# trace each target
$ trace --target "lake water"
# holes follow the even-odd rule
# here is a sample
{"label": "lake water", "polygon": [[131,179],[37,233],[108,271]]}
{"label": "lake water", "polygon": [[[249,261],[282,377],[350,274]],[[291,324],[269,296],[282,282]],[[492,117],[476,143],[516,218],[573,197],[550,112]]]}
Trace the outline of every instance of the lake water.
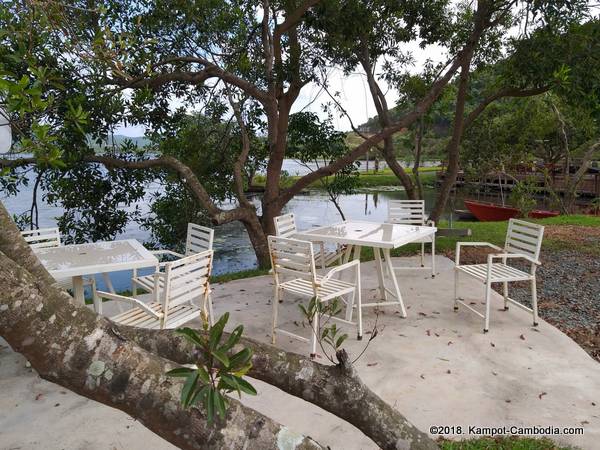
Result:
{"label": "lake water", "polygon": [[[243,226],[239,223],[230,223],[215,228],[215,258],[213,271],[215,275],[255,268],[256,262],[253,250]],[[403,189],[383,190],[371,189],[352,195],[343,196],[340,200],[341,207],[348,219],[359,219],[379,222],[384,221],[387,215],[387,204],[390,199],[406,199]],[[335,207],[328,199],[327,195],[319,191],[307,191],[297,196],[288,203],[284,212],[293,212],[296,216],[298,228],[302,229],[339,222],[341,218]],[[30,209],[32,192],[30,187],[24,189],[15,197],[7,197],[0,192],[0,199],[11,214],[18,214]],[[47,205],[38,193],[39,227],[56,227],[56,218],[62,214],[61,208]],[[150,240],[150,235],[135,222],[130,222],[122,234],[116,235],[115,239],[133,238],[143,242]],[[131,273],[127,272],[111,273],[112,282],[117,290],[129,289]],[[146,199],[129,208],[139,207],[143,213],[147,213],[151,194],[161,187],[157,184],[148,186]],[[289,159],[283,166],[290,174],[295,174],[294,170],[308,169]],[[426,205],[430,207],[434,204],[436,193],[432,188],[425,192]],[[98,284],[101,289],[105,288],[103,281],[98,276]],[[259,205],[259,197],[255,196],[251,199]],[[453,209],[452,203],[448,208]]]}

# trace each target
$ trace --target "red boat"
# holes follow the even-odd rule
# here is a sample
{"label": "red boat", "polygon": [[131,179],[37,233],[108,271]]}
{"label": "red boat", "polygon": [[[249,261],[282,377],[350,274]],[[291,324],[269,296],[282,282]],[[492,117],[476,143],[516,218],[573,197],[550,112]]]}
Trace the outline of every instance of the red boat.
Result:
{"label": "red boat", "polygon": [[[480,221],[505,221],[518,216],[520,212],[517,208],[495,204],[493,203],[470,200],[465,200],[464,203],[468,210]],[[557,216],[561,213],[557,211],[537,210],[532,210],[527,217],[534,218],[544,218]]]}

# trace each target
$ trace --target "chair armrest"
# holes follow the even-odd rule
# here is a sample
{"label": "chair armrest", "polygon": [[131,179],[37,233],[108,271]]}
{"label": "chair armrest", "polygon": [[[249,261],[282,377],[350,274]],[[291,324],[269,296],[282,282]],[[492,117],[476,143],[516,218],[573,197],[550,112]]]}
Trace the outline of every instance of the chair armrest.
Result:
{"label": "chair armrest", "polygon": [[541,262],[535,260],[529,256],[524,254],[516,253],[502,253],[498,254],[488,254],[488,263],[491,263],[495,259],[501,258],[504,259],[524,259],[535,265],[541,265]]}
{"label": "chair armrest", "polygon": [[352,260],[352,261],[336,266],[329,271],[326,275],[322,277],[319,284],[321,285],[321,286],[325,284],[330,280],[333,275],[341,271],[349,269],[355,267],[359,267],[361,261],[357,260]]}
{"label": "chair armrest", "polygon": [[151,251],[152,254],[157,256],[158,255],[167,255],[174,256],[178,258],[182,258],[186,255],[180,254],[180,253],[164,249],[166,250],[157,250]]}
{"label": "chair armrest", "polygon": [[500,247],[490,243],[486,242],[456,242],[455,261],[455,266],[460,266],[460,251],[461,247],[466,246],[489,247],[494,249],[498,251],[503,251]]}
{"label": "chair armrest", "polygon": [[122,295],[101,291],[95,291],[94,294],[95,297],[104,298],[117,301],[121,301],[129,303],[133,303],[137,307],[138,307],[148,314],[158,319],[162,317],[162,314],[157,313],[150,308],[144,303],[136,298],[123,296]]}

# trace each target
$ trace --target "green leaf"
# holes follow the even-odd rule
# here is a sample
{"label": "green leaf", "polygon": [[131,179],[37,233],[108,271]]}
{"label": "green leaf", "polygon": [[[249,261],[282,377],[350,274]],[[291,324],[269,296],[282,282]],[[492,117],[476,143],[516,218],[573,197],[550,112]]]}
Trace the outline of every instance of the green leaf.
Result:
{"label": "green leaf", "polygon": [[213,398],[215,409],[217,413],[221,418],[225,418],[226,412],[225,401],[224,397],[221,393],[217,392],[215,392]]}
{"label": "green leaf", "polygon": [[243,332],[243,325],[238,325],[233,331],[226,342],[220,349],[221,350],[225,352],[229,350],[238,343],[240,339]]}
{"label": "green leaf", "polygon": [[181,403],[184,408],[188,408],[190,406],[197,383],[198,379],[198,374],[195,370],[194,373],[189,376],[186,381],[181,392]]}
{"label": "green leaf", "polygon": [[181,368],[176,368],[171,370],[166,373],[167,376],[176,377],[188,377],[193,371],[194,373],[194,369],[186,367],[179,367]]}
{"label": "green leaf", "polygon": [[231,367],[230,366],[230,360],[227,355],[223,352],[219,350],[216,350],[212,352],[213,356],[227,368]]}
{"label": "green leaf", "polygon": [[211,387],[207,385],[202,388],[203,389],[196,390],[190,402],[190,405],[194,405],[200,402],[202,402],[205,406],[206,407],[208,393],[211,388]]}
{"label": "green leaf", "polygon": [[199,366],[197,370],[199,378],[203,383],[208,384],[210,383],[210,377],[207,371],[204,367]]}
{"label": "green leaf", "polygon": [[245,348],[240,351],[229,358],[229,363],[228,368],[235,369],[241,366],[248,364],[252,357],[252,350],[248,348]]}
{"label": "green leaf", "polygon": [[340,348],[343,343],[347,338],[349,336],[346,334],[344,334],[340,336],[336,342],[335,348],[338,349]]}
{"label": "green leaf", "polygon": [[229,318],[229,314],[227,311],[211,328],[209,333],[210,337],[209,342],[209,348],[214,351],[217,347],[217,346],[220,341],[224,328]]}
{"label": "green leaf", "polygon": [[196,346],[205,347],[205,340],[194,330],[187,327],[175,330],[175,333],[182,336],[187,340]]}
{"label": "green leaf", "polygon": [[213,387],[209,386],[206,399],[206,405],[207,419],[210,424],[213,420],[214,416],[214,398],[215,392]]}
{"label": "green leaf", "polygon": [[223,374],[220,376],[220,380],[227,389],[227,390],[231,391],[233,390],[237,391],[239,396],[241,396],[240,387],[236,377],[227,374]]}
{"label": "green leaf", "polygon": [[247,394],[252,395],[257,395],[257,392],[253,386],[245,380],[239,377],[235,377],[241,391]]}

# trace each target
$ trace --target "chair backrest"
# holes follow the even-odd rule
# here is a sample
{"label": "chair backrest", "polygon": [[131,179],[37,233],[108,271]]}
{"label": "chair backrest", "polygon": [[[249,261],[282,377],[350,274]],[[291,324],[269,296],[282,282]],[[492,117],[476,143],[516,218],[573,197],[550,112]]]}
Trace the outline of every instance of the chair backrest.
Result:
{"label": "chair backrest", "polygon": [[213,249],[214,233],[213,229],[192,223],[188,223],[187,238],[186,237],[185,255],[187,256]]}
{"label": "chair backrest", "polygon": [[271,262],[276,281],[278,281],[280,276],[290,276],[310,280],[314,283],[316,280],[316,271],[314,257],[313,247],[311,242],[276,236],[268,236],[268,240]]}
{"label": "chair backrest", "polygon": [[388,203],[388,216],[387,223],[413,225],[424,225],[426,221],[424,200],[390,200]]}
{"label": "chair backrest", "polygon": [[297,231],[294,214],[290,213],[290,214],[281,215],[274,218],[274,224],[276,235],[282,237],[290,237],[296,233]]}
{"label": "chair backrest", "polygon": [[59,247],[61,244],[60,233],[58,228],[39,228],[41,229],[21,231],[21,234],[31,248],[44,248]]}
{"label": "chair backrest", "polygon": [[508,253],[519,253],[531,257],[534,261],[539,261],[539,256],[543,239],[544,227],[540,225],[525,221],[516,219],[510,219],[507,232],[504,251]]}
{"label": "chair backrest", "polygon": [[203,252],[197,253],[165,264],[164,272],[157,272],[155,276],[163,278],[164,288],[161,292],[162,297],[161,301],[163,309],[164,316],[163,320],[166,322],[169,309],[184,303],[188,303],[194,299],[203,297],[209,291],[209,279],[211,272],[213,257],[213,250],[208,250]]}

